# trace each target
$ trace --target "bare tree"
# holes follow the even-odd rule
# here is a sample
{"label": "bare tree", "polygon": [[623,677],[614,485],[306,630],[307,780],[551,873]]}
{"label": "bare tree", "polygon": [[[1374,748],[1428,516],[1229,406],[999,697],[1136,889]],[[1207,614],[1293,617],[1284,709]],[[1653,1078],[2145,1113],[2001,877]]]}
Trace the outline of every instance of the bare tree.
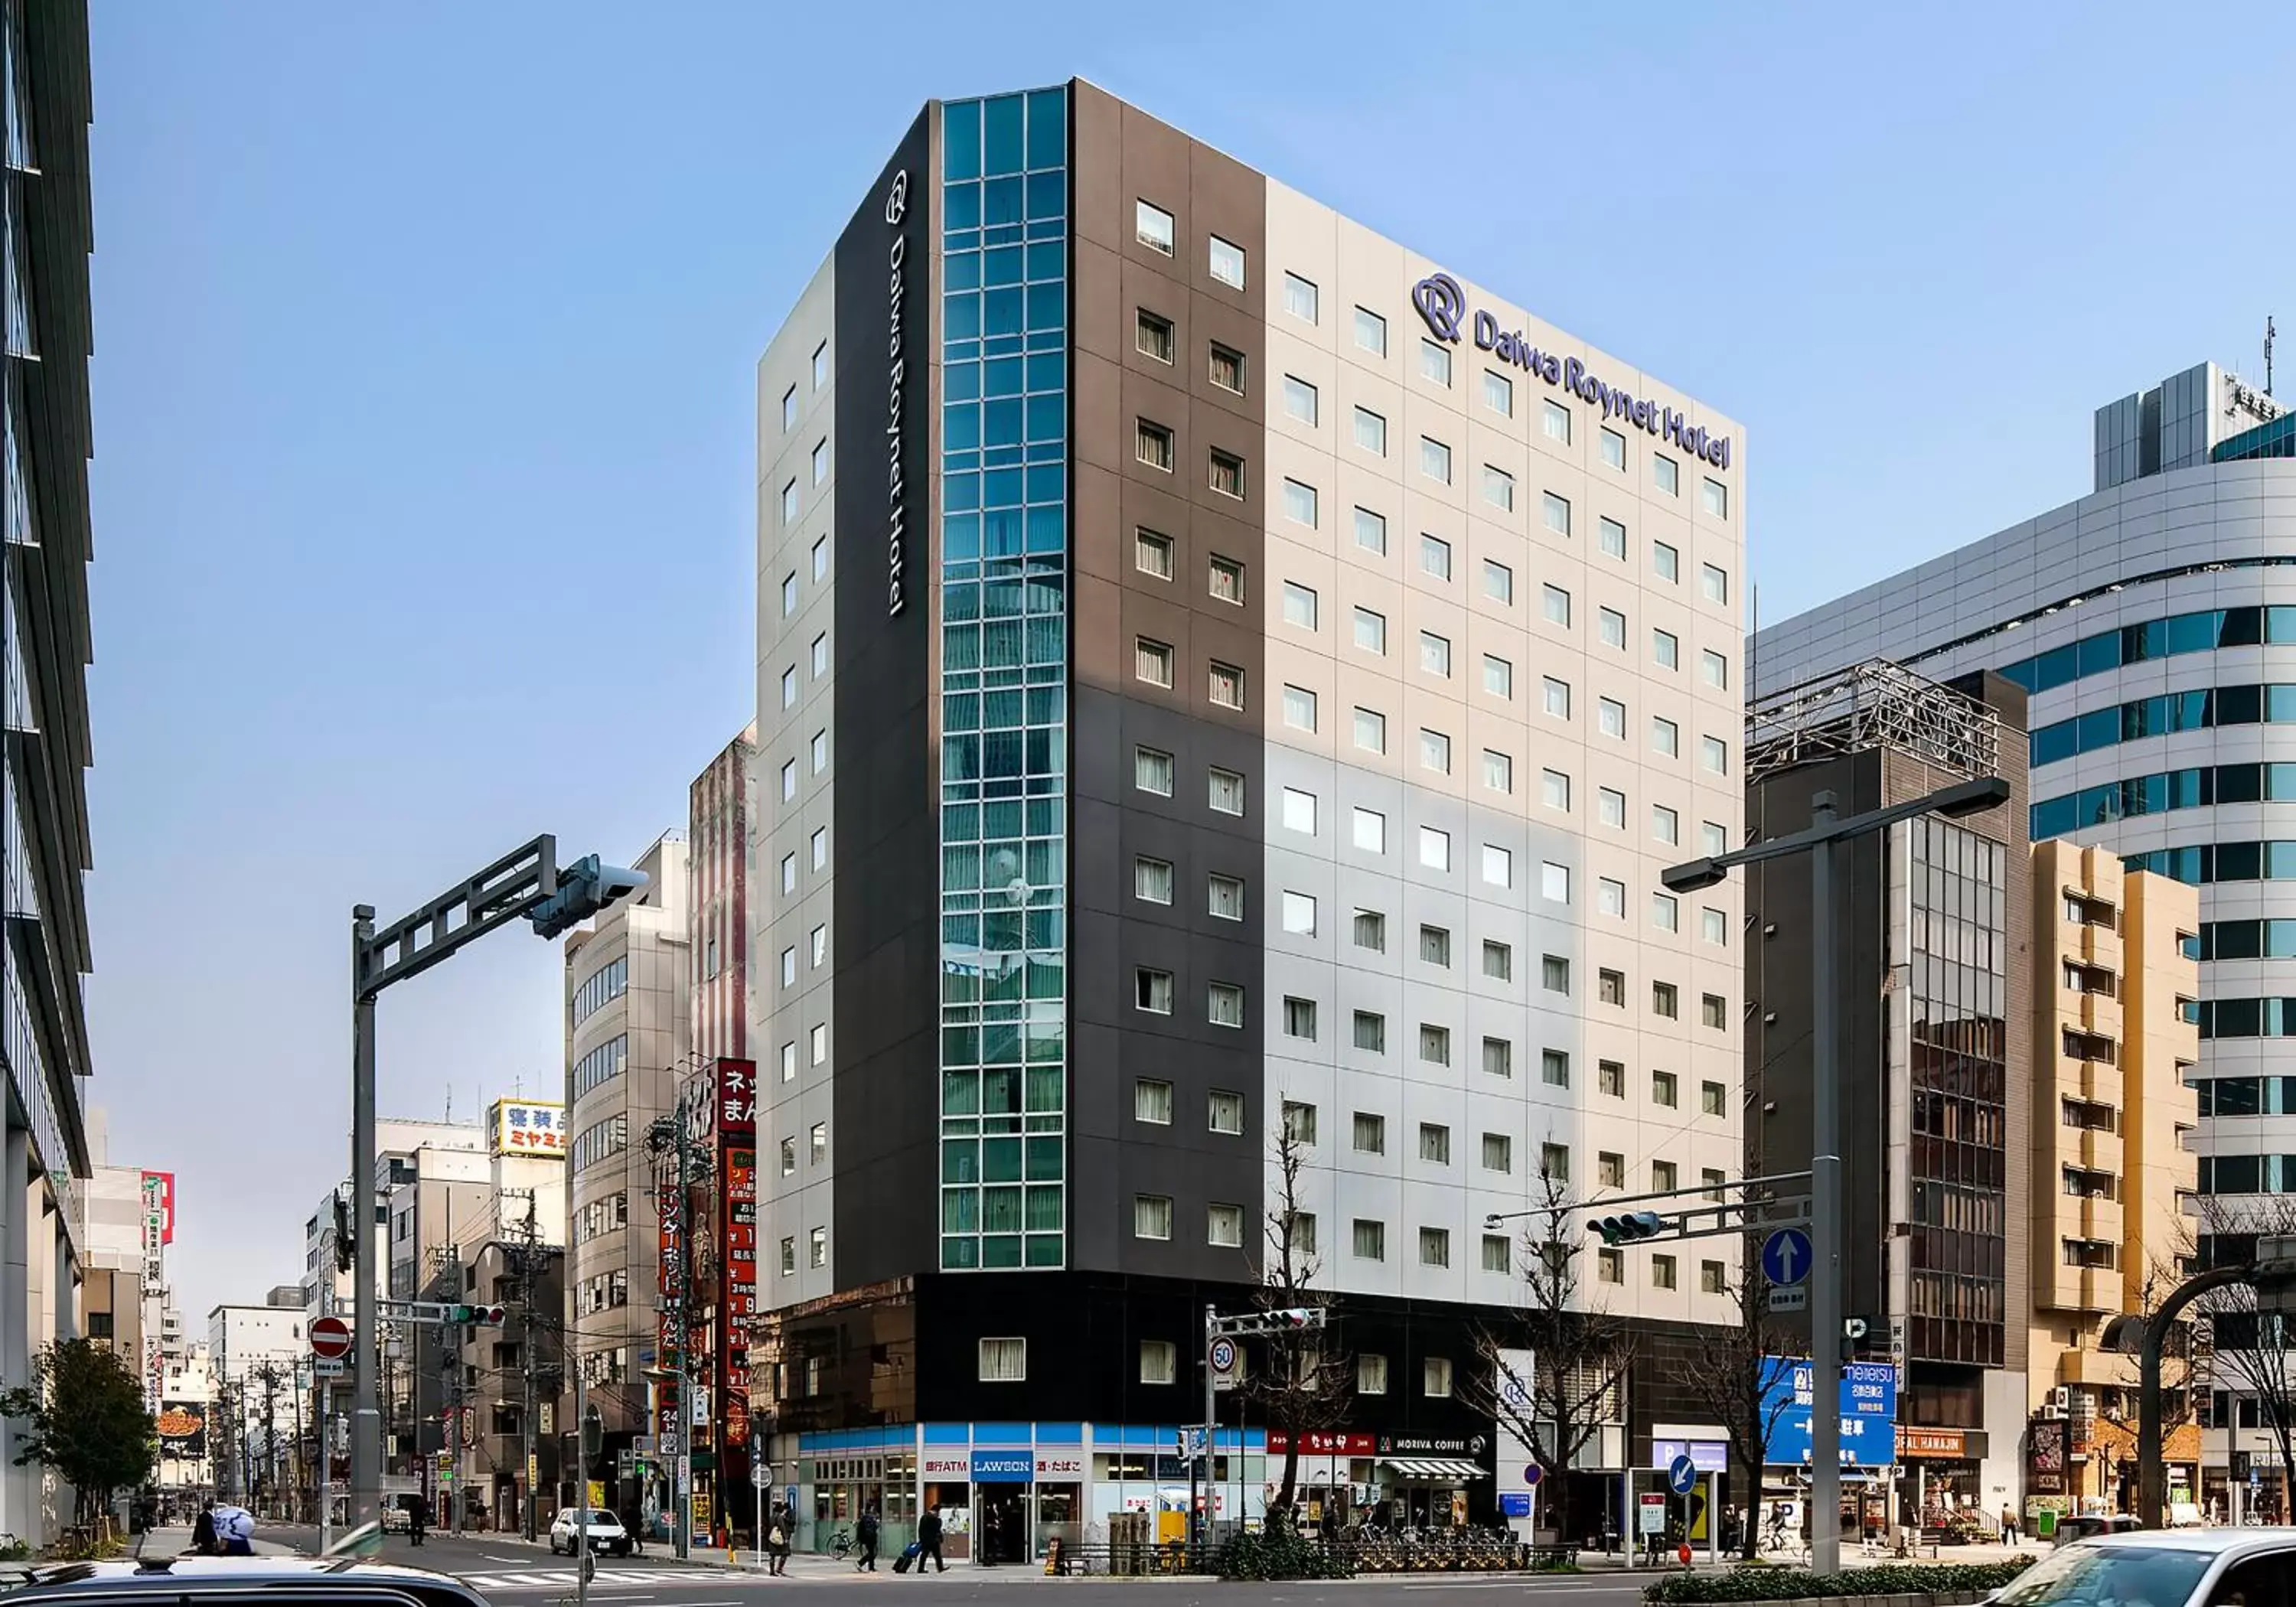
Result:
{"label": "bare tree", "polygon": [[[2281,1312],[2259,1308],[2253,1286],[2242,1283],[2206,1294],[2194,1303],[2206,1333],[2210,1382],[2231,1393],[2236,1420],[2240,1397],[2256,1399],[2259,1424],[2271,1435],[2283,1468],[2296,1467],[2296,1380],[2292,1380],[2291,1363],[2296,1361],[2296,1332]],[[2213,1265],[2251,1260],[2259,1238],[2296,1235],[2296,1200],[2274,1194],[2246,1200],[2235,1205],[2218,1196],[2200,1196],[2200,1230],[2204,1238],[2194,1245],[2194,1259]]]}
{"label": "bare tree", "polygon": [[1694,1330],[1689,1374],[1684,1381],[1691,1395],[1725,1431],[1742,1514],[1740,1540],[1743,1557],[1756,1558],[1762,1480],[1767,1447],[1779,1420],[1792,1405],[1792,1359],[1786,1359],[1782,1381],[1773,1362],[1798,1355],[1803,1342],[1768,1321],[1767,1286],[1757,1258],[1742,1254],[1736,1277],[1725,1285],[1737,1314],[1737,1322],[1727,1325],[1700,1324]]}
{"label": "bare tree", "polygon": [[[1628,1324],[1610,1314],[1597,1296],[1582,1292],[1580,1261],[1587,1252],[1582,1231],[1571,1220],[1579,1203],[1568,1180],[1541,1167],[1514,1255],[1521,1300],[1502,1320],[1484,1326],[1475,1337],[1475,1372],[1460,1387],[1460,1396],[1473,1411],[1488,1414],[1521,1440],[1553,1490],[1552,1512],[1558,1534],[1573,1534],[1568,1473],[1580,1453],[1605,1425],[1624,1422],[1625,1396],[1635,1356],[1635,1335]],[[1529,1352],[1529,1365],[1517,1365],[1516,1352]]]}
{"label": "bare tree", "polygon": [[1303,1438],[1341,1427],[1354,1385],[1353,1361],[1342,1353],[1327,1319],[1334,1303],[1329,1290],[1319,1286],[1322,1266],[1315,1217],[1303,1207],[1303,1177],[1313,1136],[1289,1101],[1283,1101],[1269,1150],[1275,1167],[1265,1227],[1266,1253],[1258,1273],[1255,1303],[1265,1316],[1292,1312],[1324,1313],[1326,1325],[1276,1326],[1265,1337],[1261,1367],[1242,1380],[1244,1395],[1260,1407],[1269,1430],[1283,1432],[1286,1441],[1277,1492],[1269,1504],[1268,1526],[1272,1530],[1285,1521],[1297,1499],[1299,1463]]}

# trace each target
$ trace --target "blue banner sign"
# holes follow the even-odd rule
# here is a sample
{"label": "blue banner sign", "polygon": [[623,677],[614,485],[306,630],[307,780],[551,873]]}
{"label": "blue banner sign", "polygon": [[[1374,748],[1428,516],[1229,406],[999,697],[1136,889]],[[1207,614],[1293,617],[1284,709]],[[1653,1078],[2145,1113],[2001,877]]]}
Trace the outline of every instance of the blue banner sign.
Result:
{"label": "blue banner sign", "polygon": [[[1886,1468],[1896,1462],[1897,1373],[1890,1364],[1850,1363],[1843,1365],[1839,1398],[1841,1459],[1844,1465]],[[1765,1461],[1768,1465],[1808,1466],[1812,1450],[1813,1368],[1809,1360],[1767,1357],[1760,1365],[1763,1388],[1761,1421],[1769,1426]]]}
{"label": "blue banner sign", "polygon": [[1034,1455],[1029,1450],[976,1450],[972,1453],[971,1463],[972,1478],[975,1481],[1030,1482],[1034,1472]]}

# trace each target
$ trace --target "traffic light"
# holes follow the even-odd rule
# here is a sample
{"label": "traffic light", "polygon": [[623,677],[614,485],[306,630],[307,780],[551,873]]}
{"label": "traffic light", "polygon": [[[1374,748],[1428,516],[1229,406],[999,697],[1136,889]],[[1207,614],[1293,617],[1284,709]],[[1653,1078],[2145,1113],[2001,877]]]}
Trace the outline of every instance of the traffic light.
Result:
{"label": "traffic light", "polygon": [[1668,1222],[1655,1211],[1643,1210],[1597,1218],[1591,1225],[1608,1246],[1636,1242],[1655,1237],[1668,1227]]}
{"label": "traffic light", "polygon": [[586,1407],[581,1428],[582,1452],[586,1464],[594,1460],[601,1453],[603,1447],[603,1422],[599,1409],[594,1404]]}
{"label": "traffic light", "polygon": [[1267,1313],[1269,1321],[1281,1330],[1295,1330],[1308,1328],[1315,1324],[1316,1314],[1308,1308],[1283,1308]]}
{"label": "traffic light", "polygon": [[349,1205],[339,1191],[332,1197],[335,1255],[338,1271],[344,1274],[353,1272],[356,1264],[357,1243],[352,1231]]}
{"label": "traffic light", "polygon": [[495,1326],[502,1325],[505,1316],[505,1308],[498,1305],[488,1306],[455,1305],[448,1308],[448,1321],[455,1324]]}
{"label": "traffic light", "polygon": [[650,882],[646,873],[602,864],[598,856],[590,855],[558,871],[555,891],[531,912],[529,918],[537,933],[545,938],[556,938],[625,898],[644,891]]}

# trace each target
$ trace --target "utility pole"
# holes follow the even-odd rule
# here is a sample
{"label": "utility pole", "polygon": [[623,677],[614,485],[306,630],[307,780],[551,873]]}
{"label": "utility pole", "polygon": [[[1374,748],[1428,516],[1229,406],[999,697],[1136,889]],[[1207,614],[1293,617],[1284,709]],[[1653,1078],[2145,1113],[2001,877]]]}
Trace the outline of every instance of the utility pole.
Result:
{"label": "utility pole", "polygon": [[279,1482],[278,1448],[276,1431],[276,1395],[279,1380],[279,1369],[275,1361],[266,1361],[257,1374],[264,1388],[265,1476],[258,1492],[258,1502],[267,1496],[273,1504],[275,1516]]}

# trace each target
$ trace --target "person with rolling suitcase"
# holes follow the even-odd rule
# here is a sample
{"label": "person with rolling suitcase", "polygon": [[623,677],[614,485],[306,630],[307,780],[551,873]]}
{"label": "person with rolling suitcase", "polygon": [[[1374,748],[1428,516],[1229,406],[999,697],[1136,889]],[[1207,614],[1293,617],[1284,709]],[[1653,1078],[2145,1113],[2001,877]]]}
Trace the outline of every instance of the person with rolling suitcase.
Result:
{"label": "person with rolling suitcase", "polygon": [[906,1574],[919,1555],[922,1548],[919,1541],[912,1540],[903,1549],[894,1562],[893,1570],[896,1574]]}

